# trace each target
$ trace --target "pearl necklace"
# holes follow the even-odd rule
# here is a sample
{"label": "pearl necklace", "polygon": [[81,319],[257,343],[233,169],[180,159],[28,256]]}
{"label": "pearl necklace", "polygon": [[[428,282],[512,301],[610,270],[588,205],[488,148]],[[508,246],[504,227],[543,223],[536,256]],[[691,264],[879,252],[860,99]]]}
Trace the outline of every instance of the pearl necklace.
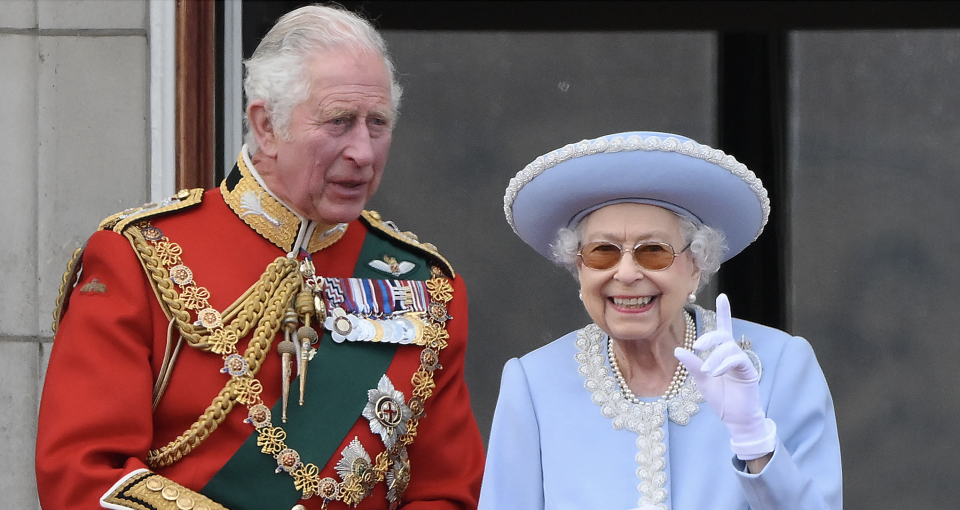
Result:
{"label": "pearl necklace", "polygon": [[[608,342],[607,349],[610,365],[619,385],[624,398],[632,403],[639,404],[640,400],[629,388],[622,374],[613,351],[613,338],[608,336]],[[677,368],[665,393],[661,398],[666,399],[670,399],[677,395],[684,383],[688,374],[686,367],[682,363],[678,363]],[[684,349],[691,350],[696,337],[696,324],[690,312],[684,311],[685,321]]]}

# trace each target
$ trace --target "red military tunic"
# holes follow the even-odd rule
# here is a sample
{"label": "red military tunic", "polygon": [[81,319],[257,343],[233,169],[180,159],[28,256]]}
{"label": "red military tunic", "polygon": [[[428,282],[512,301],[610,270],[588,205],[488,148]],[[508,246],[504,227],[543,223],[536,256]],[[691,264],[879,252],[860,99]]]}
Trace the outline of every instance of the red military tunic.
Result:
{"label": "red military tunic", "polygon": [[[286,255],[298,241],[309,248],[318,276],[348,278],[371,261],[360,259],[364,246],[385,247],[392,252],[442,268],[451,277],[452,299],[446,304],[450,318],[444,325],[449,337],[432,374],[434,387],[406,452],[409,462],[409,484],[393,505],[411,509],[475,509],[483,463],[483,449],[463,377],[467,330],[467,303],[464,285],[432,248],[394,230],[372,212],[325,237],[319,231],[309,233],[295,216],[258,184],[242,163],[217,191],[180,193],[180,200],[156,209],[112,217],[90,239],[74,265],[83,268],[73,286],[61,294],[56,337],[46,377],[40,412],[36,460],[38,490],[43,507],[53,510],[85,509],[104,508],[213,508],[288,509],[298,503],[307,508],[347,508],[343,501],[318,495],[305,499],[289,473],[274,473],[277,464],[272,455],[257,451],[257,430],[248,420],[248,408],[240,402],[230,402],[224,418],[213,426],[200,419],[231,377],[223,372],[224,356],[182,343],[164,390],[153,409],[155,387],[178,336],[171,319],[171,306],[188,312],[191,322],[200,316],[184,303],[188,293],[183,285],[172,306],[148,257],[138,257],[125,233],[154,226],[164,239],[139,244],[176,249],[174,259],[192,272],[192,285],[214,310],[226,311],[260,280],[267,266]],[[372,420],[359,414],[377,383],[349,381],[366,368],[365,352],[378,357],[394,387],[410,400],[424,347],[400,344],[391,355],[384,345],[332,344],[330,334],[322,338],[316,359],[308,363],[307,381],[330,380],[352,390],[308,387],[303,408],[298,408],[298,379],[291,381],[289,423],[282,423],[277,409],[281,394],[281,358],[276,347],[285,337],[281,330],[262,354],[257,379],[262,386],[261,402],[275,411],[270,425],[285,429],[288,448],[305,452],[325,440],[329,457],[300,459],[321,468],[318,476],[343,482],[336,465],[357,452],[348,448],[355,439],[373,462],[385,448],[385,439],[371,430]],[[147,458],[192,428],[201,441],[192,440],[192,449],[167,454],[171,465],[148,465]],[[358,509],[389,508],[387,484],[381,476],[359,502]],[[255,331],[238,340],[236,350],[243,355]],[[323,326],[314,322],[313,326],[322,337]],[[145,477],[135,488],[139,469]]]}

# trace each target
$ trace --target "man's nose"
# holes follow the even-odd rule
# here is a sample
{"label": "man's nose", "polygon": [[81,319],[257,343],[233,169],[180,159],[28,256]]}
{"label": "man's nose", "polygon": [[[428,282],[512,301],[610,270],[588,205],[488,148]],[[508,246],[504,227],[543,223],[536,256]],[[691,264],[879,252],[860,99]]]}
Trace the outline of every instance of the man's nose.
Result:
{"label": "man's nose", "polygon": [[359,166],[363,167],[371,165],[373,163],[375,152],[373,146],[373,140],[369,128],[365,122],[357,122],[355,126],[351,130],[347,148],[344,152],[345,157],[353,161]]}

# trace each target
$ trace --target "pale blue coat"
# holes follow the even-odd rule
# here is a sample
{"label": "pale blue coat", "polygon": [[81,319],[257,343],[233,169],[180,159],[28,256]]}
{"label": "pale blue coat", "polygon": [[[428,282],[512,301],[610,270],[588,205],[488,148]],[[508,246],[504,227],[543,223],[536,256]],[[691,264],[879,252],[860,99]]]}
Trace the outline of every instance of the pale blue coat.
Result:
{"label": "pale blue coat", "polygon": [[[585,378],[578,372],[576,331],[505,365],[490,437],[479,510],[627,510],[637,508],[639,499],[636,455],[638,434],[627,429],[615,430],[584,386]],[[707,403],[700,404],[700,410],[685,427],[669,421],[665,422],[667,507],[672,510],[841,510],[842,502],[840,453],[833,403],[824,377],[808,341],[774,329],[737,319],[733,320],[734,338],[746,335],[763,365],[759,391],[767,416],[776,423],[780,441],[769,464],[759,475],[746,474],[744,464],[731,453],[728,432]],[[704,323],[698,312],[698,329]]]}

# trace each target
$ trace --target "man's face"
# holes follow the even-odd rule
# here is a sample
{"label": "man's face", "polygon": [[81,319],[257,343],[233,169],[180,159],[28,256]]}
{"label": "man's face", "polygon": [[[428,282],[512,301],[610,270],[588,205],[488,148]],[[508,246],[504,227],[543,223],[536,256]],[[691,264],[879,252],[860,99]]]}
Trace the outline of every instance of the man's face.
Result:
{"label": "man's face", "polygon": [[307,71],[311,86],[311,93],[307,100],[293,109],[291,113],[287,138],[276,138],[276,163],[271,175],[265,177],[271,190],[299,213],[312,220],[328,224],[348,222],[358,218],[366,203],[374,194],[380,182],[391,144],[394,115],[391,105],[391,82],[386,66],[377,55],[333,50],[320,53],[307,63]]}

